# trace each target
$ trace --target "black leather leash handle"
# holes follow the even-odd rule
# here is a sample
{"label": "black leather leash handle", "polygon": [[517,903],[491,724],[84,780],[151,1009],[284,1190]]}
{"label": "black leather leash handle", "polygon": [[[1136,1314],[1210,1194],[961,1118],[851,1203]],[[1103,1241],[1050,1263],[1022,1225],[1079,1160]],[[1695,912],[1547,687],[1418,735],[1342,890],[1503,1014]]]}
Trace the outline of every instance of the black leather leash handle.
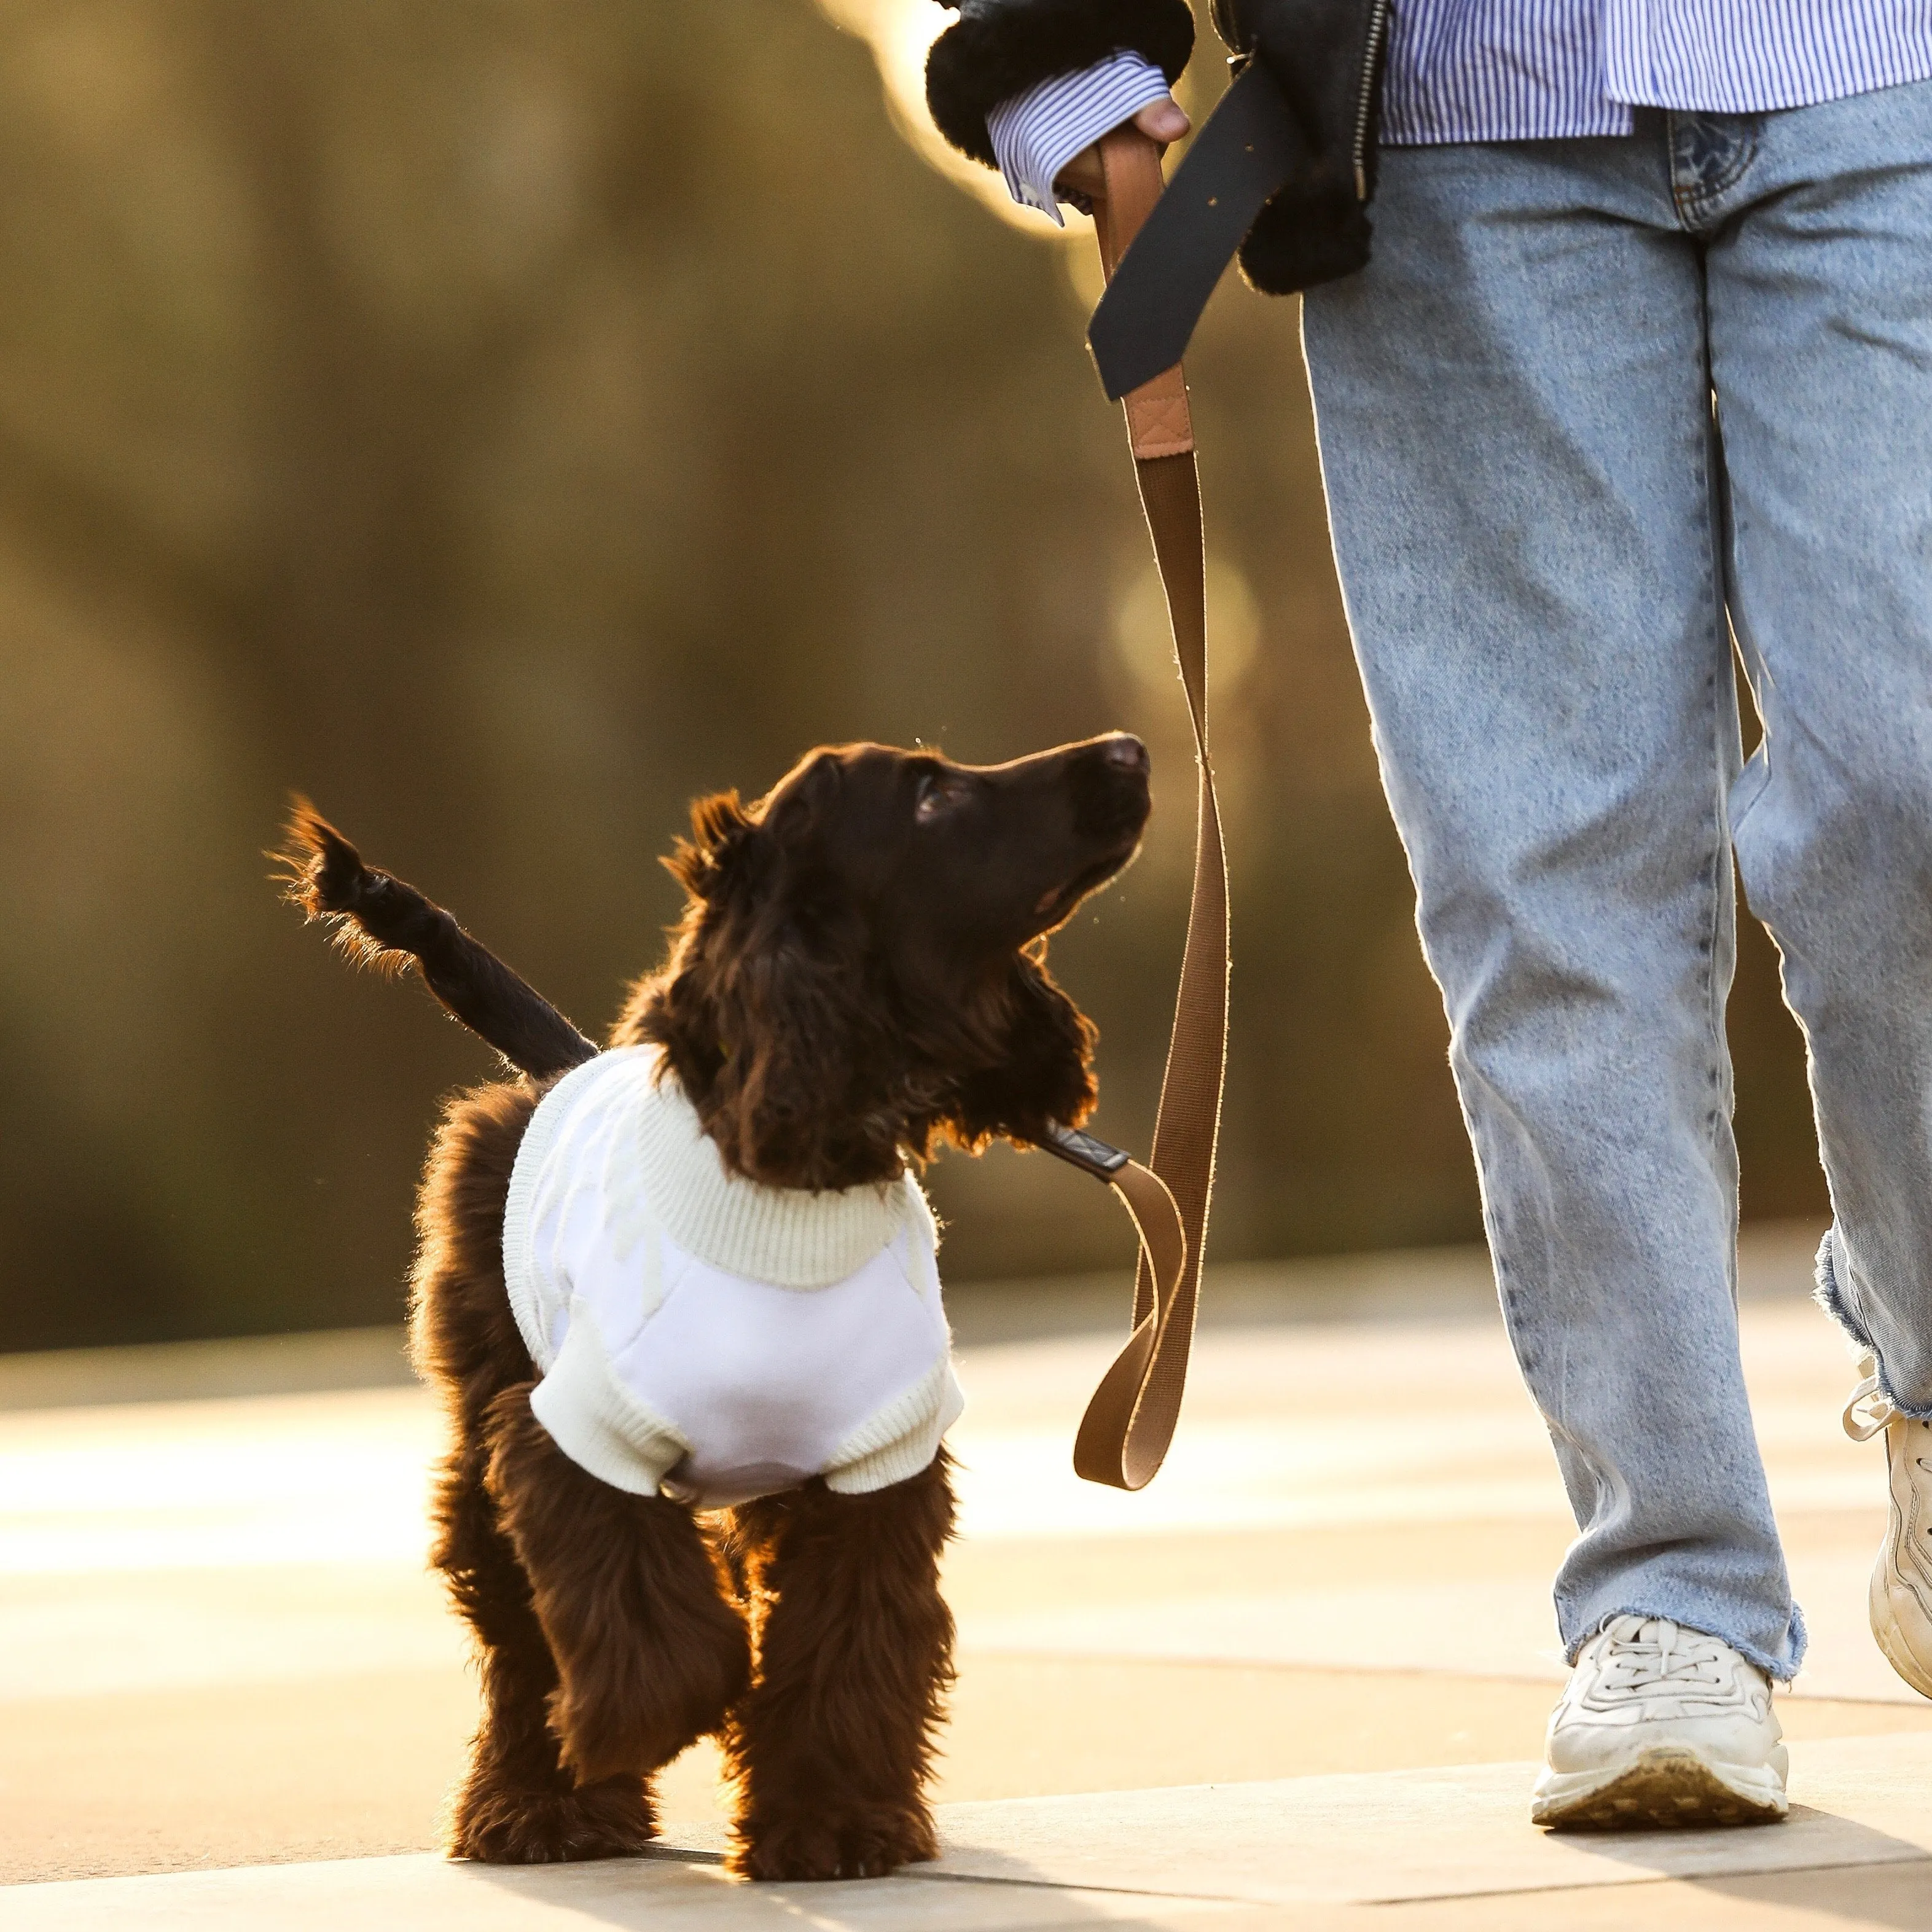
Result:
{"label": "black leather leash handle", "polygon": [[[1073,1448],[1076,1472],[1090,1481],[1133,1491],[1143,1487],[1160,1468],[1179,1418],[1192,1340],[1215,1157],[1225,1063],[1228,952],[1226,861],[1208,743],[1204,577],[1201,503],[1185,379],[1177,360],[1123,398],[1140,491],[1166,596],[1198,758],[1196,837],[1190,918],[1152,1153],[1146,1166],[1090,1136],[1063,1128],[1043,1145],[1112,1186],[1134,1222],[1140,1243],[1131,1335],[1089,1402]],[[1110,277],[1162,196],[1160,148],[1129,124],[1100,143],[1105,193],[1096,202],[1096,227],[1104,268]]]}

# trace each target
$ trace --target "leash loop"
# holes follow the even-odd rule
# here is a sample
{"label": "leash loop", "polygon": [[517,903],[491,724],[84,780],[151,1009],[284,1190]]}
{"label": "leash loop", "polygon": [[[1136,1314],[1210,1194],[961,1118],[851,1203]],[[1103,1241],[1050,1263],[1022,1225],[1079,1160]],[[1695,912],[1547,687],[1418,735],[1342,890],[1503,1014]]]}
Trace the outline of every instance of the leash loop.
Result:
{"label": "leash loop", "polygon": [[[1185,377],[1178,362],[1122,398],[1140,494],[1164,590],[1197,756],[1196,837],[1189,922],[1152,1151],[1145,1166],[1090,1136],[1063,1129],[1042,1145],[1109,1184],[1133,1221],[1139,1243],[1131,1335],[1090,1400],[1076,1438],[1074,1468],[1084,1480],[1132,1491],[1146,1486],[1161,1466],[1179,1418],[1193,1331],[1214,1164],[1225,1068],[1228,970],[1228,898],[1226,860],[1208,740],[1204,568],[1201,502]],[[1095,202],[1095,225],[1104,270],[1109,278],[1163,190],[1160,148],[1128,123],[1099,143],[1105,191]]]}

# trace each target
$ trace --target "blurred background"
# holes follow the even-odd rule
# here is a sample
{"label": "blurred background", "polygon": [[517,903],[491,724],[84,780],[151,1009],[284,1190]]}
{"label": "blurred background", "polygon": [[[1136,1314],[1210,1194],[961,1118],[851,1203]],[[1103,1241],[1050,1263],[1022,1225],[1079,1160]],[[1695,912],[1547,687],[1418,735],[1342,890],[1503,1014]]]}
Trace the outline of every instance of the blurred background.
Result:
{"label": "blurred background", "polygon": [[[918,61],[945,15],[927,0],[741,0],[706,8],[616,0],[4,0],[0,34],[0,1349],[340,1328],[399,1317],[414,1177],[441,1098],[493,1065],[416,988],[355,976],[273,896],[264,859],[289,790],[308,791],[379,862],[423,886],[593,1031],[657,956],[677,898],[656,863],[699,791],[762,792],[813,742],[875,737],[988,761],[1119,725],[1143,733],[1156,754],[1156,830],[1141,865],[1054,944],[1056,970],[1102,1026],[1103,1133],[1145,1147],[1184,916],[1192,795],[1184,724],[1117,412],[1102,401],[1082,347],[1091,247],[951,178],[916,108]],[[1478,1206],[1401,855],[1386,818],[1329,561],[1292,306],[1226,286],[1190,357],[1210,527],[1218,750],[1235,878],[1234,1042],[1214,1253],[1222,1260],[1474,1240]],[[1002,1154],[935,1169],[952,1283],[1126,1265],[1125,1226],[1102,1190],[1046,1158]],[[1798,1044],[1754,926],[1732,1008],[1748,1216],[1821,1214]]]}

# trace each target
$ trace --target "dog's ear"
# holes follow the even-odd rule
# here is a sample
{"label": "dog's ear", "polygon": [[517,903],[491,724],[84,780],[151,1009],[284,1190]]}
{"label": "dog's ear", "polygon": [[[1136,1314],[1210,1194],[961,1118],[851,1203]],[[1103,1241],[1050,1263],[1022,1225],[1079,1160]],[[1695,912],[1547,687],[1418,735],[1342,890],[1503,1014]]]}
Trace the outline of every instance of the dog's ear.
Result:
{"label": "dog's ear", "polygon": [[767,1186],[824,1189],[887,1178],[898,1171],[904,1048],[881,990],[871,986],[864,933],[833,893],[814,892],[809,879],[790,881],[783,902],[760,921],[719,986],[719,1016],[731,1047],[700,1109],[707,1130],[732,1167]]}
{"label": "dog's ear", "polygon": [[694,899],[708,902],[719,898],[733,878],[743,872],[755,844],[759,822],[742,806],[736,792],[732,790],[695,801],[691,809],[692,838],[678,839],[671,854],[660,861]]}
{"label": "dog's ear", "polygon": [[890,1178],[901,1169],[896,1137],[906,1047],[874,977],[867,923],[816,833],[842,782],[838,760],[820,754],[808,759],[760,803],[747,808],[729,793],[702,800],[692,809],[693,834],[664,862],[691,896],[667,970],[638,986],[616,1036],[621,1044],[656,1040],[729,1168],[766,1186],[826,1189]]}
{"label": "dog's ear", "polygon": [[962,1146],[975,1150],[992,1137],[1004,1136],[1025,1144],[1036,1144],[1050,1124],[1078,1125],[1091,1111],[1097,1094],[1091,1064],[1099,1030],[1054,981],[1045,965],[1043,944],[1016,957],[1004,979],[987,992],[988,1006],[979,1023],[996,1044],[997,1058],[962,1084],[948,1112],[947,1129]]}

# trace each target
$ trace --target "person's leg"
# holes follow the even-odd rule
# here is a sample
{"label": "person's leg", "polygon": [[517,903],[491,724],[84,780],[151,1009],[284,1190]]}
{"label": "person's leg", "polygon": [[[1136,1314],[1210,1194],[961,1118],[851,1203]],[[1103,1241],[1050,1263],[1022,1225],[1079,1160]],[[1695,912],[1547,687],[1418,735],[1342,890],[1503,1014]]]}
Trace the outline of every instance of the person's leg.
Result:
{"label": "person's leg", "polygon": [[1787,998],[1807,1030],[1815,1110],[1834,1215],[1820,1258],[1820,1299],[1875,1360],[1847,1426],[1886,1436],[1891,1510],[1870,1593],[1873,1633],[1900,1677],[1928,1696],[1932,1690],[1932,86],[1919,85],[1753,120],[1742,204],[1720,210],[1709,256],[1710,338],[1725,441],[1732,458],[1733,615],[1767,730],[1733,795],[1737,848],[1751,903],[1780,942]]}
{"label": "person's leg", "polygon": [[1806,1030],[1820,1136],[1835,1218],[1820,1264],[1824,1297],[1845,1327],[1877,1354],[1882,1388],[1907,1414],[1932,1415],[1932,83],[1752,119],[1754,154],[1708,250],[1712,368],[1732,489],[1732,610],[1766,733],[1732,794],[1736,842],[1749,903],[1780,944],[1786,997]]}
{"label": "person's leg", "polygon": [[1804,1642],[1768,1502],[1739,1366],[1734,1300],[1736,1170],[1722,1010],[1731,974],[1733,919],[1726,794],[1739,762],[1735,688],[1718,574],[1700,250],[1677,225],[1660,125],[1632,140],[1385,151],[1371,266],[1306,298],[1304,326],[1337,556],[1389,796],[1416,875],[1423,940],[1452,1022],[1452,1061],[1476,1150],[1504,1312],[1525,1377],[1547,1421],[1581,1532],[1556,1581],[1558,1621],[1570,1656],[1618,1612],[1663,1617],[1721,1638],[1774,1676],[1795,1672]]}

